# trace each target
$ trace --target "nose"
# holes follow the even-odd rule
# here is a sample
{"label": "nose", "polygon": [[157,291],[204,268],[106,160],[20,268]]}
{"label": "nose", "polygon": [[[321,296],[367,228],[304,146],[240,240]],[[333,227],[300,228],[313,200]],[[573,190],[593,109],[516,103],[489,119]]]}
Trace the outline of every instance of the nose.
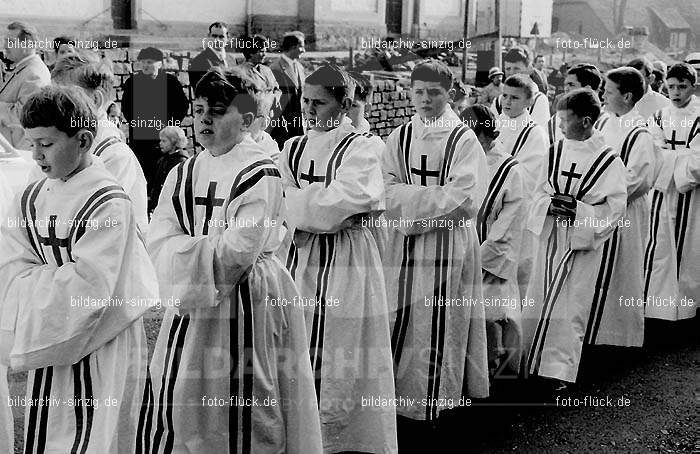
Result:
{"label": "nose", "polygon": [[44,155],[40,148],[35,146],[34,144],[31,145],[32,155],[32,159],[36,161],[43,161],[44,157]]}

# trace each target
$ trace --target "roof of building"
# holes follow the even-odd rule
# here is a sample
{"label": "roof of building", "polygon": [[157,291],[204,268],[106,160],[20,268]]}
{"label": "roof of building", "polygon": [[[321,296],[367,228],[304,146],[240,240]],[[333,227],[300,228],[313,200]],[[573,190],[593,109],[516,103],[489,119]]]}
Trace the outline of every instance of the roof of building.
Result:
{"label": "roof of building", "polygon": [[680,13],[676,9],[672,8],[667,8],[661,9],[653,7],[648,7],[650,13],[656,15],[661,22],[669,29],[690,29],[690,25],[688,23]]}

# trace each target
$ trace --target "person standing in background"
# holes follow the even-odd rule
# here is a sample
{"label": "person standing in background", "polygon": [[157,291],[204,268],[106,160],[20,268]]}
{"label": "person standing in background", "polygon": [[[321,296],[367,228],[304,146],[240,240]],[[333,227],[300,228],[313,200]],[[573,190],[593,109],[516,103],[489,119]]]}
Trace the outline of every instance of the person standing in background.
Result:
{"label": "person standing in background", "polygon": [[28,149],[30,145],[19,122],[19,116],[22,108],[28,98],[43,87],[50,84],[50,72],[36,52],[35,43],[38,37],[37,30],[31,25],[21,22],[13,22],[8,25],[6,39],[4,44],[6,58],[14,63],[15,67],[13,71],[5,75],[4,83],[0,87],[0,132],[15,148]]}
{"label": "person standing in background", "polygon": [[201,78],[210,68],[217,66],[224,68],[229,66],[227,59],[226,48],[229,36],[227,25],[223,22],[217,22],[210,24],[207,38],[203,39],[202,43],[204,50],[190,60],[188,73],[190,86],[194,89]]}
{"label": "person standing in background", "polygon": [[304,134],[302,123],[301,108],[301,97],[302,89],[305,78],[305,71],[299,60],[301,55],[305,52],[304,34],[296,31],[284,35],[281,46],[282,52],[280,58],[271,64],[271,69],[281,89],[280,108],[275,116],[276,122],[270,133],[282,149],[286,139]]}
{"label": "person standing in background", "polygon": [[159,144],[159,131],[166,126],[179,126],[187,112],[189,103],[180,83],[175,76],[161,71],[162,66],[163,54],[158,48],[148,47],[141,50],[137,57],[142,70],[125,81],[122,99],[122,111],[124,116],[129,124],[129,143],[136,155],[141,165],[150,191],[153,181],[157,161],[161,155]]}

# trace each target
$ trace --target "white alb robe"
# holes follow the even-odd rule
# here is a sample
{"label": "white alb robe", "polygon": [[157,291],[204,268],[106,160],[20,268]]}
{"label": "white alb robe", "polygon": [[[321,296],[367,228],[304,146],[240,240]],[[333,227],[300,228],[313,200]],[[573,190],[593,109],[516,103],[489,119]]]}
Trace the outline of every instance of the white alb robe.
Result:
{"label": "white alb robe", "polygon": [[655,142],[660,151],[658,174],[654,187],[648,238],[644,259],[644,295],[646,303],[646,317],[675,321],[694,317],[700,300],[700,250],[697,246],[700,242],[700,194],[697,190],[697,150],[689,145],[700,138],[700,104],[694,96],[685,108],[665,107],[655,114],[649,128],[654,136]]}
{"label": "white alb robe", "polygon": [[521,302],[517,279],[517,270],[525,224],[522,220],[526,217],[528,203],[524,193],[520,164],[496,143],[486,154],[489,173],[489,186],[477,218],[477,230],[480,240],[481,268],[502,280],[483,279],[483,292],[488,342],[488,353],[490,368],[498,363],[499,374],[505,371],[512,374],[518,373],[522,349]]}
{"label": "white alb robe", "polygon": [[[0,452],[4,452],[9,453],[13,452],[13,445],[14,435],[13,424],[14,424],[12,412],[8,402],[9,392],[7,378],[7,366],[0,363]],[[7,181],[8,177],[2,170],[0,166],[0,224],[5,219],[6,211],[10,207],[13,197],[13,193]],[[0,242],[2,242],[2,232],[0,232]]]}
{"label": "white alb robe", "polygon": [[[585,141],[564,140],[557,143],[549,157],[547,166],[541,174],[528,221],[528,228],[538,239],[532,277],[527,292],[527,300],[534,300],[534,306],[526,305],[523,309],[523,330],[526,353],[523,358],[527,373],[571,382],[576,380],[582,347],[592,306],[596,305],[602,296],[599,270],[604,251],[603,244],[611,235],[625,211],[626,197],[626,172],[622,160],[607,147],[601,134],[593,130],[593,135]],[[556,193],[571,195],[576,198],[576,217],[572,221],[547,214],[552,195]]]}
{"label": "white alb robe", "polygon": [[650,124],[652,120],[652,116],[661,109],[672,106],[670,99],[652,90],[651,86],[647,85],[645,95],[636,103],[635,107],[646,122]]}
{"label": "white alb robe", "polygon": [[476,216],[486,194],[488,170],[484,153],[474,133],[462,123],[452,109],[448,108],[439,118],[427,125],[415,114],[410,122],[394,130],[388,138],[382,164],[387,196],[385,217],[391,222],[384,266],[390,308],[396,308],[391,321],[397,398],[402,399],[397,408],[397,414],[416,420],[436,420],[442,410],[458,403],[462,396],[482,398],[488,396],[488,376],[484,311],[482,300],[482,278],[479,242],[476,230]]}
{"label": "white alb robe", "polygon": [[[508,153],[518,161],[523,179],[523,189],[528,206],[532,204],[533,196],[540,173],[545,166],[548,148],[546,135],[543,128],[534,123],[529,113],[525,111],[519,117],[511,118],[502,113],[497,119],[497,123],[500,134],[497,141],[506,153]],[[531,272],[536,242],[536,238],[528,230],[524,229],[518,268],[518,284],[523,298],[531,277]]]}
{"label": "white alb robe", "polygon": [[384,210],[384,188],[379,161],[381,142],[357,132],[346,117],[339,127],[326,132],[308,131],[306,135],[292,138],[285,143],[280,166],[289,213],[288,222],[295,233],[293,246],[289,249],[287,264],[303,297],[313,304],[307,306],[306,321],[320,411],[324,450],[328,453],[347,451],[376,452],[397,452],[396,415],[393,406],[363,405],[361,397],[394,398],[394,391],[387,303],[380,257],[375,241],[365,224]]}
{"label": "white alb robe", "polygon": [[137,453],[161,452],[194,453],[270,453],[317,454],[321,452],[320,428],[308,354],[303,312],[298,305],[299,294],[290,275],[274,254],[279,246],[284,210],[282,186],[278,171],[267,152],[246,133],[244,140],[223,155],[214,156],[206,149],[175,167],[168,174],[148,231],[147,244],[156,268],[162,297],[178,304],[167,309],[155,347],[138,426]]}
{"label": "white alb robe", "polygon": [[607,145],[613,148],[614,153],[621,158],[626,167],[627,205],[624,217],[605,244],[600,273],[603,295],[592,309],[585,341],[591,344],[641,347],[644,339],[643,256],[649,220],[649,201],[647,195],[653,184],[655,175],[656,151],[651,134],[646,127],[646,121],[635,108],[623,116],[612,115],[601,131]]}
{"label": "white alb robe", "polygon": [[285,143],[280,163],[288,211],[288,223],[294,231],[294,242],[288,253],[287,264],[307,305],[306,320],[312,366],[315,376],[325,453],[348,451],[395,453],[397,449],[395,409],[391,406],[363,405],[362,398],[371,396],[382,399],[394,397],[387,303],[380,257],[375,242],[365,223],[384,210],[384,190],[378,156],[381,143],[357,132],[346,117],[338,127],[325,132],[309,131],[305,135],[290,139]]}
{"label": "white alb robe", "polygon": [[35,181],[17,196],[2,227],[3,240],[0,244],[0,281],[6,283],[0,303],[0,334],[6,347],[11,343],[10,364],[14,371],[28,371],[25,417],[25,452],[87,452],[114,453],[133,452],[140,394],[146,375],[147,345],[141,317],[158,298],[155,274],[137,227],[131,201],[113,176],[96,160],[66,182],[56,179]]}

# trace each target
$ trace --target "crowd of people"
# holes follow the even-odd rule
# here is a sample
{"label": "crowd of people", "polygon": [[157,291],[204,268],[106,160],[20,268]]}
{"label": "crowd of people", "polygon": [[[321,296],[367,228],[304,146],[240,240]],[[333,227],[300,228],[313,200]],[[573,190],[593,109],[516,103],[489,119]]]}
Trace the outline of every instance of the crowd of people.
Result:
{"label": "crowd of people", "polygon": [[[203,150],[191,156],[184,150],[187,139],[179,126],[133,126],[136,118],[183,119],[188,107],[178,80],[160,71],[162,51],[149,47],[138,52],[141,71],[126,81],[120,109],[129,122],[128,144],[110,117],[117,117],[111,68],[71,50],[68,38],[51,72],[33,52],[9,54],[15,66],[0,91],[0,215],[0,449],[11,452],[13,424],[5,370],[27,371],[24,452],[370,453],[429,452],[444,416],[476,399],[486,399],[503,376],[538,383],[544,400],[563,395],[577,382],[582,356],[590,346],[642,347],[656,319],[665,333],[694,318],[700,296],[698,238],[700,214],[700,102],[695,95],[698,62],[656,68],[644,58],[604,73],[585,61],[567,68],[561,93],[550,108],[546,73],[532,65],[529,49],[515,46],[504,55],[504,71],[490,70],[491,83],[475,101],[443,62],[428,59],[416,65],[409,76],[414,116],[384,139],[372,134],[365,112],[373,97],[369,77],[326,63],[307,76],[298,60],[304,49],[303,34],[286,34],[281,58],[268,68],[264,37],[244,38],[245,62],[230,64],[216,45],[208,46],[192,63],[194,135]],[[150,361],[143,317],[152,308],[166,308]],[[29,148],[34,163],[7,188],[2,175]],[[8,27],[8,41],[36,40],[36,30],[15,22]],[[218,21],[209,27],[210,43],[228,39],[226,25]]]}

